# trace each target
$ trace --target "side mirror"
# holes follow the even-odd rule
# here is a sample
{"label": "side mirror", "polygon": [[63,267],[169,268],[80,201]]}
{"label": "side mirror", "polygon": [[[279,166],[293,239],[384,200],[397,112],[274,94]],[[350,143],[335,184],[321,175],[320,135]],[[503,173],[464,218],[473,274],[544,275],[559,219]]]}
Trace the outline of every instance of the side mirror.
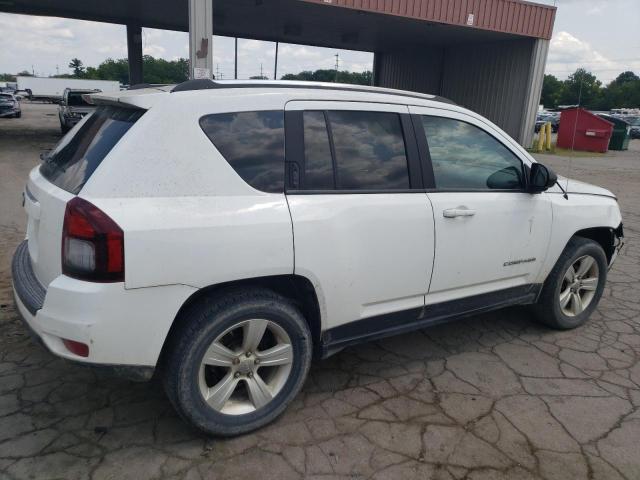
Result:
{"label": "side mirror", "polygon": [[533,163],[531,167],[529,178],[529,193],[540,193],[555,185],[557,181],[557,176],[554,171],[540,163]]}

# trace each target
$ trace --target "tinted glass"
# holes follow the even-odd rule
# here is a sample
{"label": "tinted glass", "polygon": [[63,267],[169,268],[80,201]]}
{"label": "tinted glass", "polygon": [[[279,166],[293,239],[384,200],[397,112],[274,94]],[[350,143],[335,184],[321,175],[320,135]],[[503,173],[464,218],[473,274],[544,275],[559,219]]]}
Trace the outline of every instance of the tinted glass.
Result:
{"label": "tinted glass", "polygon": [[200,124],[204,132],[240,177],[255,189],[267,192],[284,192],[284,118],[283,111],[258,111],[207,115],[200,120]]}
{"label": "tinted glass", "polygon": [[335,151],[337,171],[337,189],[409,189],[409,179],[404,140],[399,115],[394,113],[350,111],[328,111]]}
{"label": "tinted glass", "polygon": [[68,95],[67,104],[70,106],[91,106],[91,104],[87,103],[83,98],[81,93],[69,93]]}
{"label": "tinted glass", "polygon": [[96,109],[93,114],[85,118],[78,130],[73,134],[67,134],[47,157],[39,169],[42,175],[57,186],[73,194],[77,194],[113,147],[142,115],[145,111],[103,106]]}
{"label": "tinted glass", "polygon": [[503,145],[486,132],[468,123],[456,120],[438,117],[423,116],[422,120],[426,135],[435,177],[436,189],[468,189],[472,190],[503,189],[520,189],[523,185],[523,171],[522,162]]}
{"label": "tinted glass", "polygon": [[328,134],[324,114],[322,111],[308,111],[303,113],[304,133],[305,165],[304,188],[312,190],[325,189],[334,189],[333,165]]}

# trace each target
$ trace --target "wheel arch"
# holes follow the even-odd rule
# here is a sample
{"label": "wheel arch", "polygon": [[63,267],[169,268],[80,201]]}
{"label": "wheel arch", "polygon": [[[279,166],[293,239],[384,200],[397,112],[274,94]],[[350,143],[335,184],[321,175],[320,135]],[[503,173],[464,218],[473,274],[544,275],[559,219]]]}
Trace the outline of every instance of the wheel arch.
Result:
{"label": "wheel arch", "polygon": [[621,226],[617,229],[602,226],[600,227],[592,227],[583,229],[575,232],[571,238],[578,237],[586,238],[594,241],[600,245],[603,249],[607,258],[607,262],[610,263],[614,254],[616,246],[616,239],[621,236]]}
{"label": "wheel arch", "polygon": [[321,312],[318,297],[314,287],[310,280],[303,276],[291,274],[289,275],[278,275],[243,279],[206,286],[197,290],[180,307],[165,338],[160,354],[158,364],[161,365],[163,358],[171,339],[181,327],[184,312],[196,304],[223,296],[230,291],[240,289],[269,289],[290,300],[300,309],[311,331],[314,350],[314,357],[319,357],[321,352],[320,345],[322,326]]}

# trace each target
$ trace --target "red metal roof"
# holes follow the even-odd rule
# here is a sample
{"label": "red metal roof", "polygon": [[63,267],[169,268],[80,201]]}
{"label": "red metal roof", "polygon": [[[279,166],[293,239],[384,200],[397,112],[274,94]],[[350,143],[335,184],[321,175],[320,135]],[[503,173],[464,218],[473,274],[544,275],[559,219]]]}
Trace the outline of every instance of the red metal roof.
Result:
{"label": "red metal roof", "polygon": [[376,13],[393,15],[427,21],[514,34],[545,39],[551,38],[556,11],[556,7],[528,2],[521,0],[301,0],[306,2],[347,8]]}

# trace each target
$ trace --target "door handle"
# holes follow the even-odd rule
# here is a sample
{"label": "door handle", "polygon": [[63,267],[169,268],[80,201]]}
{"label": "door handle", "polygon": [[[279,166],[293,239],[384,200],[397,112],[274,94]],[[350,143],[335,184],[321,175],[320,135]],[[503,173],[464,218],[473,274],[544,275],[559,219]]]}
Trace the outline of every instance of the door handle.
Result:
{"label": "door handle", "polygon": [[445,218],[466,217],[470,217],[475,215],[476,211],[462,206],[457,208],[447,209],[443,210],[443,215]]}

